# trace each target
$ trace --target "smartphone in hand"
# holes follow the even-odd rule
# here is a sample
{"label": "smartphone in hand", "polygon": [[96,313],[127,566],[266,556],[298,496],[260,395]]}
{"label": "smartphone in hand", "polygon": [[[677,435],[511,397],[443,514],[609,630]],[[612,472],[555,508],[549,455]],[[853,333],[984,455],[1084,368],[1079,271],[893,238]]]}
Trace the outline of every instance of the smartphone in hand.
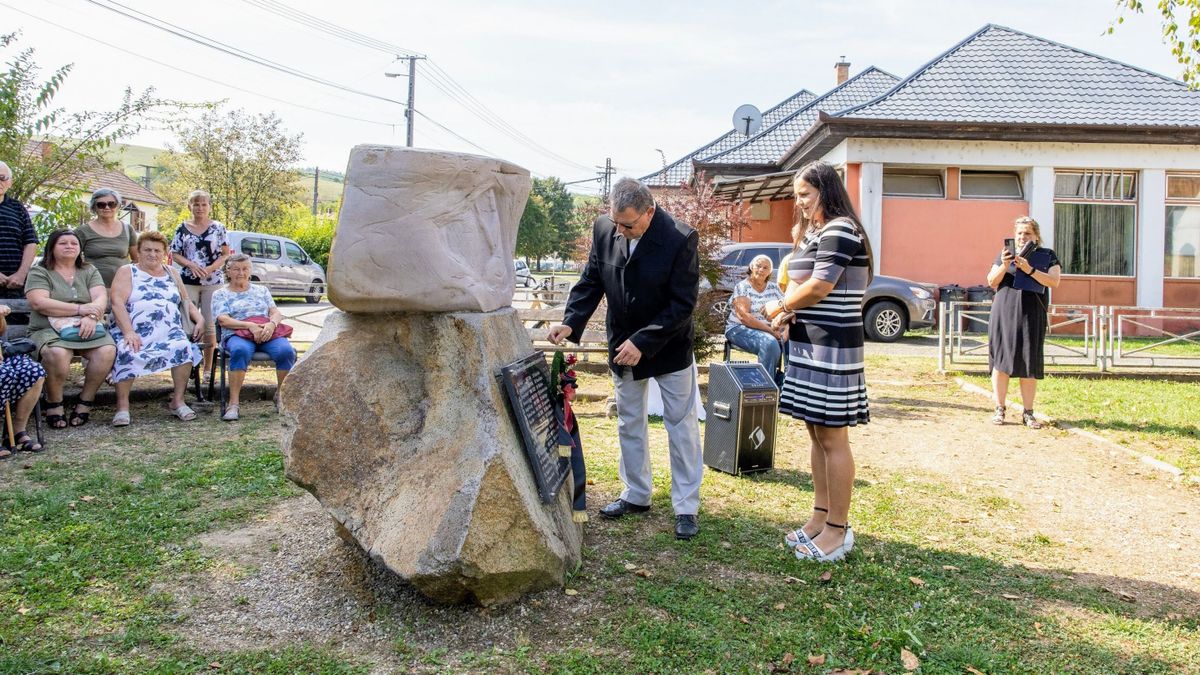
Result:
{"label": "smartphone in hand", "polygon": [[1015,257],[1016,253],[1015,246],[1015,238],[1004,238],[1004,250],[1008,253],[1009,257]]}

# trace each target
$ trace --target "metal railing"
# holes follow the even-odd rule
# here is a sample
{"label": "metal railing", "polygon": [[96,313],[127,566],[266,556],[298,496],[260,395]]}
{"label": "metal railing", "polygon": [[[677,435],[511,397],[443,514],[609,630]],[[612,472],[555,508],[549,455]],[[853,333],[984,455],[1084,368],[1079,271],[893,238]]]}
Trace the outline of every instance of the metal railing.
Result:
{"label": "metal railing", "polygon": [[[1106,372],[1122,369],[1200,371],[1200,308],[1154,308],[1098,305],[1050,305],[1048,313],[1048,328],[1044,348],[1044,362],[1047,367],[1078,370],[1094,368]],[[949,301],[939,305],[938,366],[940,371],[946,371],[948,365],[986,366],[988,359],[987,325],[992,301]]]}

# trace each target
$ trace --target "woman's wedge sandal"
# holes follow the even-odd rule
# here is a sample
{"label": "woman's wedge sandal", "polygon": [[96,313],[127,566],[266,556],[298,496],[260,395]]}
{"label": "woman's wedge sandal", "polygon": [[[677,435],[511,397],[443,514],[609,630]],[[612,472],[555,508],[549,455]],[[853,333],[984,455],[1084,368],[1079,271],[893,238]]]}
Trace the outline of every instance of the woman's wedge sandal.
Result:
{"label": "woman's wedge sandal", "polygon": [[68,425],[66,416],[62,414],[52,414],[46,411],[56,408],[64,408],[64,401],[54,402],[47,401],[44,405],[44,417],[48,427],[52,429],[65,429]]}
{"label": "woman's wedge sandal", "polygon": [[796,547],[795,556],[801,560],[814,560],[818,562],[836,562],[844,559],[846,555],[853,547],[854,539],[853,532],[847,524],[836,524],[827,521],[825,525],[829,527],[839,528],[845,530],[845,534],[842,544],[828,553],[823,552],[814,542],[810,541]]}
{"label": "woman's wedge sandal", "polygon": [[33,440],[26,431],[15,432],[14,440],[16,444],[15,449],[24,452],[36,453],[41,451],[45,448],[40,444]]}
{"label": "woman's wedge sandal", "polygon": [[1042,423],[1035,418],[1034,411],[1031,409],[1025,409],[1022,414],[1022,423],[1026,426],[1032,429],[1040,429],[1043,427]]}
{"label": "woman's wedge sandal", "polygon": [[[77,401],[68,419],[70,427],[76,427],[83,426],[89,422],[91,409],[94,405],[94,400],[88,401],[81,398]],[[78,411],[78,406],[87,406],[89,410],[85,412]]]}
{"label": "woman's wedge sandal", "polygon": [[[802,526],[794,531],[785,535],[785,544],[789,549],[793,549],[804,543],[811,542],[811,537],[805,533]],[[824,508],[814,506],[812,510],[828,514],[828,510]]]}

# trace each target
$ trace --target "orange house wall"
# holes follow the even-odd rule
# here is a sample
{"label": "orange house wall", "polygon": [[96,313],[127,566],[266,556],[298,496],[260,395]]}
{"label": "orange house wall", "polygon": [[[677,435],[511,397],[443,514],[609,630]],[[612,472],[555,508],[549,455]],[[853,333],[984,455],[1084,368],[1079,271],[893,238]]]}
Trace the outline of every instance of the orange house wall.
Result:
{"label": "orange house wall", "polygon": [[772,242],[791,241],[790,232],[793,221],[794,198],[769,202],[771,210],[770,218],[766,220],[750,220],[750,227],[742,230],[741,242]]}
{"label": "orange house wall", "polygon": [[1005,238],[1012,236],[1012,223],[1017,217],[1028,214],[1028,204],[1024,201],[921,199],[884,196],[882,205],[883,243],[881,255],[881,273],[940,285],[954,283],[965,286],[986,284],[986,275]]}

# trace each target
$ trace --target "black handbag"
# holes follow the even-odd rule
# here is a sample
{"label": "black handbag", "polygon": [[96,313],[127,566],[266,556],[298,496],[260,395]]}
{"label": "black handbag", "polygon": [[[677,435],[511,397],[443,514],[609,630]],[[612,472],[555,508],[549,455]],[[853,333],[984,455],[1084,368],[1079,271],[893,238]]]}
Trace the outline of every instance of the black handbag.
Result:
{"label": "black handbag", "polygon": [[10,341],[6,340],[0,342],[0,347],[3,351],[3,355],[6,357],[31,354],[36,351],[37,347],[33,340],[29,338],[18,338]]}

